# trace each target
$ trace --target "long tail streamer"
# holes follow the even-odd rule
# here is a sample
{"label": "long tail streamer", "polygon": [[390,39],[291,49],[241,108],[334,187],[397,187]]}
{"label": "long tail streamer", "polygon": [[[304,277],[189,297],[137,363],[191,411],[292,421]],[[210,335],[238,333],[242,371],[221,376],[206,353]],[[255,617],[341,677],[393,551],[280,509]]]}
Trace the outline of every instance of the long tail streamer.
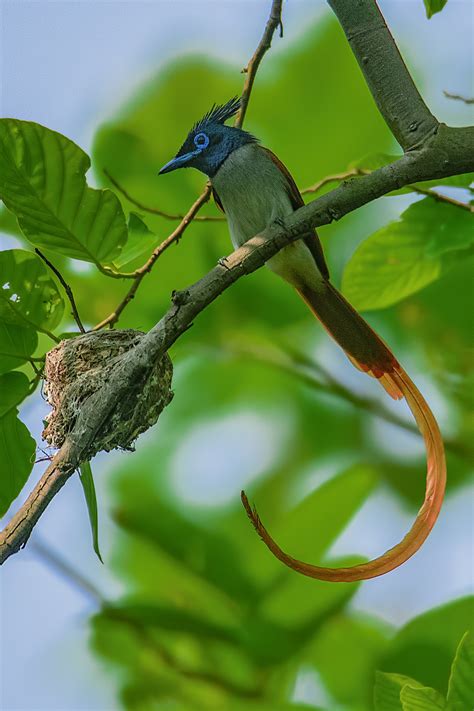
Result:
{"label": "long tail streamer", "polygon": [[290,568],[306,576],[321,580],[339,582],[350,582],[374,578],[396,569],[417,552],[433,528],[442,504],[446,482],[446,466],[444,449],[440,431],[436,421],[429,407],[420,392],[404,370],[397,362],[391,373],[384,373],[382,385],[388,390],[400,391],[405,398],[414,416],[425,443],[427,458],[426,490],[424,500],[412,527],[403,540],[382,555],[366,563],[344,568],[319,567],[299,560],[284,552],[271,536],[261,521],[256,509],[252,508],[244,491],[241,492],[241,499],[249,518],[260,537],[277,559]]}

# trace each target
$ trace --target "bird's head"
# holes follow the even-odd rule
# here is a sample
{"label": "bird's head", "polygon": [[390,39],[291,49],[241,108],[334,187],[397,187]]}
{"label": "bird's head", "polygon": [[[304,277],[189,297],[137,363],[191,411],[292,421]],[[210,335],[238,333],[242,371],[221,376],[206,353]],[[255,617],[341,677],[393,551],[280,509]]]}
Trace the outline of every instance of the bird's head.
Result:
{"label": "bird's head", "polygon": [[240,107],[240,99],[235,97],[223,105],[214,105],[208,113],[193,126],[186,139],[176,156],[162,167],[158,174],[167,173],[179,168],[194,167],[210,177],[214,176],[222,164],[231,153],[238,148],[248,143],[252,143],[258,141],[255,137],[241,129],[224,125],[225,121],[235,115]]}

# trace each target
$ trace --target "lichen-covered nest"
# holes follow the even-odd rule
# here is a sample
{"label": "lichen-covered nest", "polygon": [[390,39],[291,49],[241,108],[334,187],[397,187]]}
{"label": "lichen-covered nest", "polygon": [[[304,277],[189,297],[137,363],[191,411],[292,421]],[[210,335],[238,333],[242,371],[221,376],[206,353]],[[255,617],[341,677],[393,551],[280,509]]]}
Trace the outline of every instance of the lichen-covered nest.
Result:
{"label": "lichen-covered nest", "polygon": [[[125,353],[139,343],[145,334],[134,330],[108,330],[88,333],[75,338],[62,341],[46,355],[44,394],[52,409],[47,417],[43,437],[53,447],[60,448],[74,425],[81,410],[90,396],[98,391],[107,381]],[[155,424],[161,412],[172,399],[171,383],[173,371],[170,357],[166,353],[143,378],[128,389],[126,397],[122,397],[97,434],[94,442],[86,456],[90,458],[99,451],[117,449],[133,450],[133,444],[139,435]]]}

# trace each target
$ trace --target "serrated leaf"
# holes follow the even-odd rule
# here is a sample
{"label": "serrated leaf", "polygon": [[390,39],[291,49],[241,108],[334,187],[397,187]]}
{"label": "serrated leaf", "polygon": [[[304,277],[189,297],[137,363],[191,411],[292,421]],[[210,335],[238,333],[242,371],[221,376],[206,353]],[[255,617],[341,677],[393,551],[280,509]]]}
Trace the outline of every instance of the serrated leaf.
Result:
{"label": "serrated leaf", "polygon": [[0,320],[0,373],[4,373],[16,368],[26,362],[31,355],[35,352],[38,342],[37,333],[32,328],[22,327],[4,322]]}
{"label": "serrated leaf", "polygon": [[56,327],[60,321],[64,310],[64,303],[55,283],[51,278],[39,257],[30,252],[15,249],[0,252],[0,321],[18,326],[29,327],[39,331],[50,330]]}
{"label": "serrated leaf", "polygon": [[158,240],[157,235],[152,232],[138,214],[134,212],[130,212],[128,224],[128,240],[118,257],[114,259],[113,263],[116,268],[119,269],[137,258],[145,255],[149,256],[157,244]]}
{"label": "serrated leaf", "polygon": [[469,212],[447,204],[437,203],[429,197],[409,206],[400,218],[374,233],[360,245],[348,263],[343,276],[343,291],[351,303],[360,310],[367,310],[388,307],[436,280],[457,259],[465,258],[466,251],[473,242],[473,219]]}
{"label": "serrated leaf", "polygon": [[0,375],[0,418],[7,414],[11,409],[16,407],[28,395],[29,389],[29,382],[27,377],[24,373],[18,372],[10,372]]}
{"label": "serrated leaf", "polygon": [[422,684],[407,676],[400,674],[376,671],[374,693],[374,705],[375,711],[403,711],[400,696],[401,691],[405,685],[409,685],[413,688],[422,687]]}
{"label": "serrated leaf", "polygon": [[449,710],[458,711],[471,711],[474,707],[474,637],[470,632],[466,632],[460,641],[452,667],[449,681],[447,698]]}
{"label": "serrated leaf", "polygon": [[82,463],[79,468],[80,478],[86,501],[91,528],[92,536],[93,548],[99,560],[103,563],[103,560],[101,555],[99,546],[98,523],[98,511],[96,494],[93,476],[90,463],[87,461]]}
{"label": "serrated leaf", "polygon": [[400,695],[400,699],[403,711],[443,711],[446,707],[446,702],[444,698],[441,694],[431,687],[415,686],[408,684],[402,688]]}
{"label": "serrated leaf", "polygon": [[0,460],[2,464],[0,470],[0,517],[6,512],[13,501],[17,497],[28,478],[34,463],[36,445],[27,428],[18,418],[16,410],[11,410],[0,419]]}
{"label": "serrated leaf", "polygon": [[50,249],[70,257],[98,264],[110,263],[119,253],[127,238],[126,224],[120,201],[111,190],[95,190],[86,185],[85,174],[90,166],[90,159],[77,145],[62,135],[35,123],[13,119],[0,119],[0,160],[2,167],[0,182],[0,197],[8,208],[14,213],[25,236],[38,247]]}
{"label": "serrated leaf", "polygon": [[427,18],[429,19],[435,14],[441,11],[445,6],[448,0],[424,0],[424,3],[426,11]]}

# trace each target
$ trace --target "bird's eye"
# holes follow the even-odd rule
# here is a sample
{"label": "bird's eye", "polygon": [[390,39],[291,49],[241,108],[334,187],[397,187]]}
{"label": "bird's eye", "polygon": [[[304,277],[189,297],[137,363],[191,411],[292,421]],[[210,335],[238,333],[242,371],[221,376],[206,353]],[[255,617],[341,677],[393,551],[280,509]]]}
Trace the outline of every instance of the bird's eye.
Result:
{"label": "bird's eye", "polygon": [[206,148],[209,144],[209,138],[206,134],[201,132],[201,133],[196,134],[194,138],[194,144],[195,144],[197,148],[202,149]]}

